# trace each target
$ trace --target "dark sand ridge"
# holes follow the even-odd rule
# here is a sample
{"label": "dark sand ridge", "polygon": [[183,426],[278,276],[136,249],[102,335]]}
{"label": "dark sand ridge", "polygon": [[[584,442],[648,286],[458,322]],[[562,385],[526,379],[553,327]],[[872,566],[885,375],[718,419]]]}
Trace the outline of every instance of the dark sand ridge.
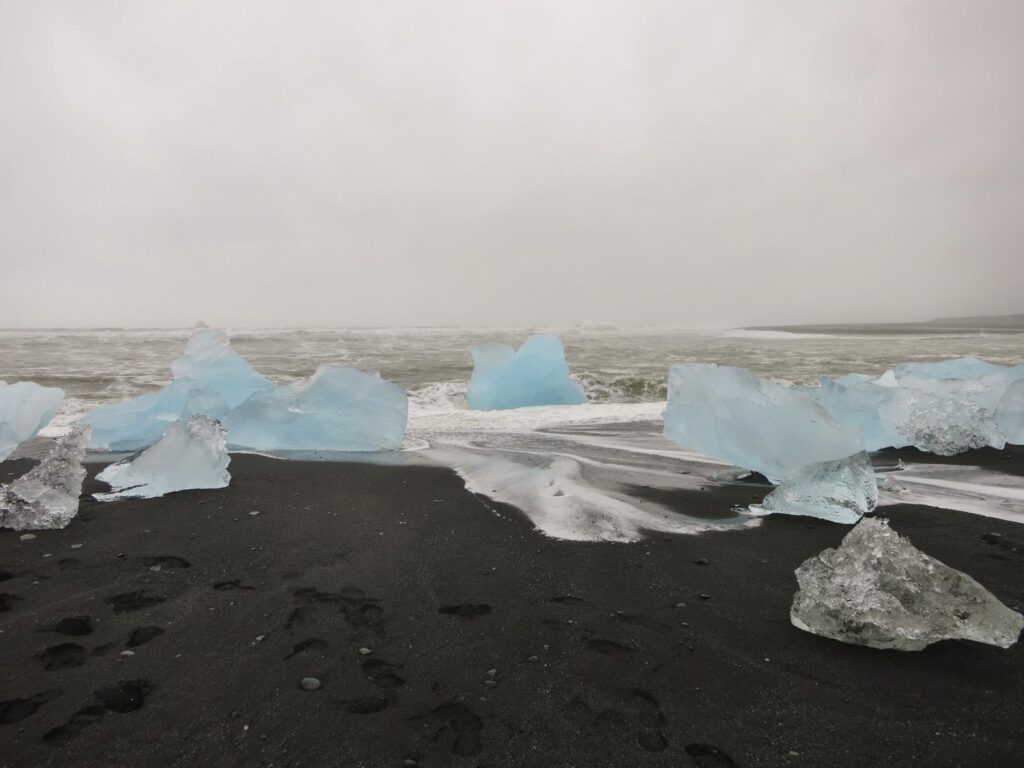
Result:
{"label": "dark sand ridge", "polygon": [[[86,502],[69,528],[22,542],[18,532],[0,532],[0,766],[325,766],[537,766],[1020,766],[1024,748],[1024,643],[1005,650],[964,642],[945,642],[918,653],[882,652],[817,638],[791,627],[788,616],[798,564],[843,537],[848,527],[780,515],[751,530],[655,537],[636,544],[573,543],[544,538],[516,510],[486,503],[465,491],[457,475],[440,469],[278,461],[240,454],[232,459],[230,488],[102,505]],[[972,575],[1013,608],[1024,605],[1024,527],[998,520],[923,507],[901,506],[882,510],[920,549]],[[705,514],[763,498],[764,488],[738,483],[705,492],[678,492],[674,503]],[[1024,449],[976,452],[959,460],[1021,471]],[[29,467],[22,461],[0,464],[0,481]],[[320,691],[299,689],[307,675],[323,681]]]}

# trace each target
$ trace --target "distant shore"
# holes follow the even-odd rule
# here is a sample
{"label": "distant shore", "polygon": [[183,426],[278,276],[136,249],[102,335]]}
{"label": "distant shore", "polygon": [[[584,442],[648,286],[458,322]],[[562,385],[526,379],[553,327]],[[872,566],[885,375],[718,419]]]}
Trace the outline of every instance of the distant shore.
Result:
{"label": "distant shore", "polygon": [[[616,766],[800,766],[1015,765],[1024,753],[1024,643],[1005,650],[963,642],[945,642],[919,653],[880,652],[817,638],[790,626],[788,611],[796,586],[793,571],[804,559],[838,543],[849,528],[806,518],[771,516],[757,528],[682,536],[657,535],[635,544],[577,543],[545,538],[516,510],[478,498],[450,471],[434,468],[281,461],[236,454],[229,488],[102,505],[86,501],[70,527],[23,540],[18,532],[0,531],[0,767],[236,766]],[[925,507],[891,506],[881,511],[923,551],[973,576],[1010,607],[1024,607],[1024,527],[1003,521]],[[738,481],[712,490],[674,492],[673,505],[705,515],[761,499],[764,488]],[[1024,449],[975,451],[956,460],[1012,472],[1024,468]],[[30,461],[0,463],[0,480],[7,481]],[[317,678],[319,690],[301,690],[302,678]],[[87,493],[103,487],[89,479]]]}
{"label": "distant shore", "polygon": [[747,326],[743,330],[770,331],[777,331],[806,334],[869,335],[933,335],[979,333],[997,333],[1004,334],[1024,333],[1024,314],[1016,315],[950,318],[941,318],[925,322],[903,323],[816,324],[765,326]]}

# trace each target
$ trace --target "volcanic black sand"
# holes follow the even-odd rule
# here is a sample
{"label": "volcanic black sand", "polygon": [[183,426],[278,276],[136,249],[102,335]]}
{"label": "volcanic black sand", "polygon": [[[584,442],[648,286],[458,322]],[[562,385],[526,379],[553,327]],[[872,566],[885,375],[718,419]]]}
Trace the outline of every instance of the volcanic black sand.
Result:
{"label": "volcanic black sand", "polygon": [[[944,642],[917,653],[872,650],[818,638],[791,627],[788,612],[796,586],[793,571],[805,558],[839,542],[848,528],[801,518],[774,516],[755,529],[690,536],[659,536],[631,545],[564,542],[543,537],[519,513],[468,494],[455,474],[439,469],[280,461],[235,455],[230,489],[181,493],[157,500],[84,504],[70,527],[22,542],[19,532],[0,531],[0,765],[7,766],[559,766],[1019,766],[1024,760],[1024,643],[1005,650],[964,642]],[[902,506],[882,510],[922,550],[970,574],[1012,607],[1024,606],[1024,528],[1011,523],[930,508]],[[740,483],[705,492],[680,492],[676,504],[705,514],[763,498],[763,487]],[[1024,452],[980,452],[964,460],[1022,467]],[[0,464],[0,481],[29,467],[24,461]],[[307,676],[320,680],[319,690],[301,689]]]}

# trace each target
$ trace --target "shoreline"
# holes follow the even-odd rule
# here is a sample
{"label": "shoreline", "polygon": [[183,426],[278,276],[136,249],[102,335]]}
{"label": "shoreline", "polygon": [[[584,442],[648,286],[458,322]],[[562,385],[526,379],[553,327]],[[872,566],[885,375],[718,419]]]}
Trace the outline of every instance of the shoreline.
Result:
{"label": "shoreline", "polygon": [[[545,537],[516,509],[469,494],[453,471],[431,467],[284,461],[236,453],[230,488],[103,504],[83,501],[78,518],[64,531],[43,531],[27,542],[14,531],[0,531],[0,591],[9,610],[0,614],[0,700],[28,699],[35,712],[0,726],[0,766],[238,765],[455,766],[814,766],[1015,764],[1024,748],[1024,643],[1005,650],[959,641],[943,642],[917,653],[871,650],[814,637],[789,625],[788,610],[796,585],[793,571],[804,559],[838,543],[849,528],[808,518],[771,515],[754,528],[687,535],[656,534],[633,544],[564,541]],[[926,507],[894,505],[880,511],[921,550],[971,575],[1011,608],[1024,607],[1024,529],[1015,523]],[[764,495],[760,486],[738,482],[702,491],[678,490],[671,503],[711,515]],[[1017,450],[967,453],[958,463],[1020,465]],[[63,618],[89,616],[93,633],[74,637],[47,630]],[[137,627],[164,630],[142,645],[125,648]],[[29,466],[21,460],[0,464],[0,480]],[[321,690],[301,691],[299,681],[312,675],[322,682]],[[101,490],[91,463],[84,493]],[[732,758],[726,763],[699,745],[711,745]]]}

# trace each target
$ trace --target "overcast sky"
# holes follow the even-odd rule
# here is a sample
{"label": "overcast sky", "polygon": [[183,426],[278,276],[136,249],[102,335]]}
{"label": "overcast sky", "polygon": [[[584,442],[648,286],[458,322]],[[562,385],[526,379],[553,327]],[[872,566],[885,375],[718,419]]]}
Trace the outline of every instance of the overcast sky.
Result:
{"label": "overcast sky", "polygon": [[501,324],[723,324],[924,319],[935,315],[1024,312],[1024,2],[988,0],[622,1],[341,2],[0,0],[0,326],[182,326],[199,319],[230,326]]}

